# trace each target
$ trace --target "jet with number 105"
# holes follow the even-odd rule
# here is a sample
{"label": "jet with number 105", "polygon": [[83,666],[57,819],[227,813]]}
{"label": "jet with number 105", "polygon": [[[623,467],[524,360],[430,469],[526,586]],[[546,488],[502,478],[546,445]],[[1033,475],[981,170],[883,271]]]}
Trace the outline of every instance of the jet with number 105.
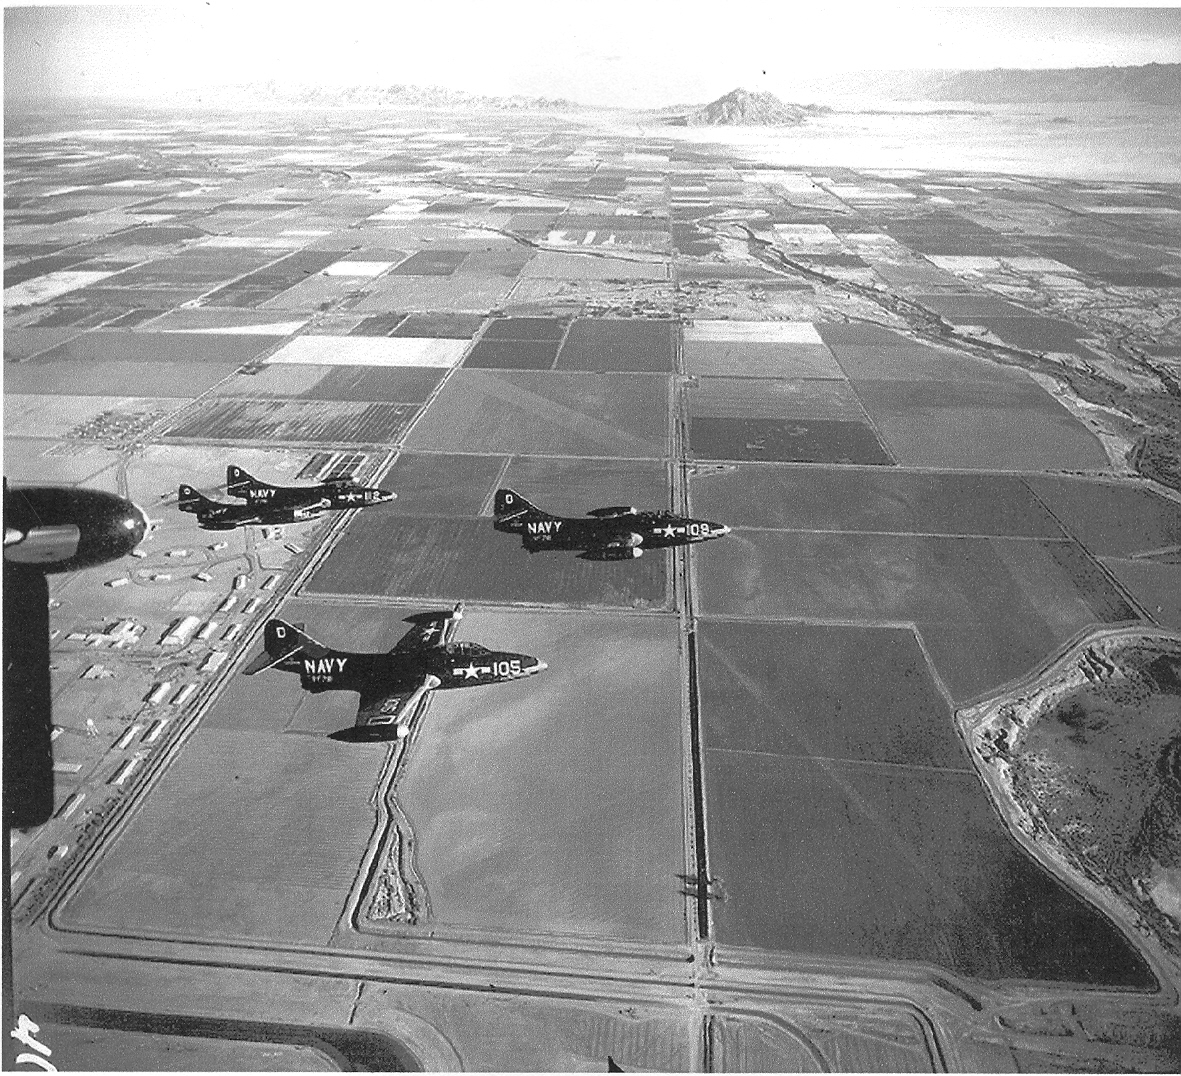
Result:
{"label": "jet with number 105", "polygon": [[644,550],[698,543],[727,535],[731,531],[727,525],[675,515],[666,511],[638,511],[632,506],[617,506],[594,509],[587,513],[588,518],[564,518],[544,512],[518,493],[508,488],[496,491],[494,506],[494,526],[496,530],[520,535],[525,549],[532,553],[547,550],[580,550],[578,556],[583,559],[605,561],[628,560],[640,557]]}
{"label": "jet with number 105", "polygon": [[302,625],[294,625],[272,618],[264,628],[264,650],[242,671],[250,676],[271,668],[300,674],[302,689],[313,693],[334,690],[356,691],[361,696],[355,727],[330,734],[331,739],[356,742],[386,741],[406,737],[422,699],[432,691],[497,684],[529,677],[548,668],[545,662],[526,654],[491,650],[476,643],[453,641],[463,610],[462,601],[451,610],[425,612],[406,618],[413,626],[388,653],[354,653],[326,647],[303,632]]}

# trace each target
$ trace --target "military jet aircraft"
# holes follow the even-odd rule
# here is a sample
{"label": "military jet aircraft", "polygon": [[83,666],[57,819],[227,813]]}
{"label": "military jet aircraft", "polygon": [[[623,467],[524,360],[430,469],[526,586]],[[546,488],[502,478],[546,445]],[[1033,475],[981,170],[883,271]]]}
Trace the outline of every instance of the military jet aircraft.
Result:
{"label": "military jet aircraft", "polygon": [[545,662],[525,654],[490,650],[476,643],[453,641],[464,609],[462,601],[451,610],[425,612],[406,618],[413,626],[388,653],[351,653],[326,647],[304,633],[302,627],[272,618],[264,628],[264,650],[242,670],[249,676],[273,667],[300,675],[302,689],[312,692],[343,690],[360,692],[359,710],[354,728],[329,734],[332,739],[354,742],[384,741],[406,737],[420,701],[431,691],[500,683],[527,677],[548,668]]}
{"label": "military jet aircraft", "polygon": [[724,536],[731,531],[726,525],[674,515],[666,511],[638,511],[629,505],[598,508],[587,513],[590,518],[563,518],[546,513],[513,490],[501,489],[496,492],[494,506],[494,526],[495,530],[522,535],[523,547],[531,553],[546,550],[582,550],[578,555],[582,559],[608,561],[639,558],[644,550],[695,543]]}
{"label": "military jet aircraft", "polygon": [[178,507],[183,512],[195,514],[199,527],[209,530],[227,530],[252,525],[278,525],[302,522],[318,518],[327,507],[327,498],[316,504],[297,507],[271,508],[261,508],[243,504],[214,501],[206,497],[189,485],[183,483],[178,489]]}
{"label": "military jet aircraft", "polygon": [[279,487],[258,480],[241,468],[232,464],[227,467],[226,484],[228,495],[246,500],[248,505],[254,508],[315,508],[319,510],[349,510],[387,502],[396,499],[396,493],[373,487],[362,486],[348,478],[331,478],[317,485],[298,487]]}

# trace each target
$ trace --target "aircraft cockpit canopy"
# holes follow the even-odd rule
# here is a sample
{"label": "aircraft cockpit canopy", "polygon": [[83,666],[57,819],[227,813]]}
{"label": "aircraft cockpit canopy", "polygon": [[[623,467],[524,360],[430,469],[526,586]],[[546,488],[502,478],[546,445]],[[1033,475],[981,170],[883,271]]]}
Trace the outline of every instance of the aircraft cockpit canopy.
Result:
{"label": "aircraft cockpit canopy", "polygon": [[446,649],[449,654],[459,656],[480,656],[492,653],[487,648],[477,643],[464,641],[449,644]]}

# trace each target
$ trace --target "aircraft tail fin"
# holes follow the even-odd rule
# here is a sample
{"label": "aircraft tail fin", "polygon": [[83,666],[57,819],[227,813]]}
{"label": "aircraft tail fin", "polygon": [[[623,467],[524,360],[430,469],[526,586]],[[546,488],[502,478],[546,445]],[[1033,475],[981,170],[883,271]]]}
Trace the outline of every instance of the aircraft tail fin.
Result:
{"label": "aircraft tail fin", "polygon": [[226,487],[229,495],[240,498],[250,499],[254,490],[276,488],[258,480],[237,465],[229,464],[226,471]]}
{"label": "aircraft tail fin", "polygon": [[190,513],[197,513],[201,508],[214,503],[188,484],[180,484],[178,491],[178,507],[180,511]]}
{"label": "aircraft tail fin", "polygon": [[494,527],[498,530],[514,533],[522,533],[526,521],[553,519],[557,518],[543,511],[518,493],[510,489],[497,489],[494,501]]}
{"label": "aircraft tail fin", "polygon": [[300,671],[299,661],[304,657],[319,657],[329,653],[329,649],[316,641],[302,631],[302,624],[294,625],[279,619],[271,619],[266,624],[264,631],[264,651],[255,657],[242,671],[247,675],[252,675],[272,667]]}

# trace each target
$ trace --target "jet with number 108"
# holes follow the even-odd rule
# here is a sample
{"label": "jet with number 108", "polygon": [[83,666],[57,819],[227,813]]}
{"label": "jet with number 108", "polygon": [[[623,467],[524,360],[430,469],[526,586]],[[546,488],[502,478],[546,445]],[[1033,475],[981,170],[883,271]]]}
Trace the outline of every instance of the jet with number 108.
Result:
{"label": "jet with number 108", "polygon": [[588,518],[565,518],[546,513],[513,490],[501,489],[496,492],[494,504],[494,526],[496,530],[520,535],[525,549],[532,553],[547,550],[579,550],[580,559],[605,561],[628,560],[640,557],[645,549],[660,548],[698,543],[727,535],[731,531],[727,525],[675,515],[666,511],[638,511],[632,506],[617,506],[594,509],[587,513]]}

